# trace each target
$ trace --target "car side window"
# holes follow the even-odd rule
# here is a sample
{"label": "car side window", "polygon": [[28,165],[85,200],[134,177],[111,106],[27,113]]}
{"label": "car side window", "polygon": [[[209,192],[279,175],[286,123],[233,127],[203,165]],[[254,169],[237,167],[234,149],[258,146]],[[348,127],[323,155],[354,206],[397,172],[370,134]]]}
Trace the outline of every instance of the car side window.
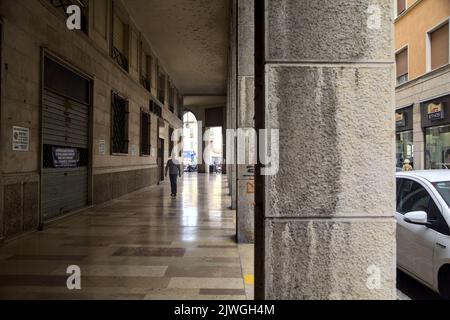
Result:
{"label": "car side window", "polygon": [[396,178],[396,209],[398,213],[399,211],[399,204],[401,199],[402,189],[401,190],[402,183],[404,179],[400,178]]}
{"label": "car side window", "polygon": [[431,197],[427,190],[423,186],[416,182],[412,180],[405,179],[401,179],[401,184],[397,194],[397,212],[403,214],[414,211],[423,211],[428,212]]}
{"label": "car side window", "polygon": [[450,229],[441,212],[434,201],[434,200],[431,199],[429,209],[427,213],[428,215],[428,221],[432,223],[430,227],[432,229],[442,234],[449,236],[450,234]]}

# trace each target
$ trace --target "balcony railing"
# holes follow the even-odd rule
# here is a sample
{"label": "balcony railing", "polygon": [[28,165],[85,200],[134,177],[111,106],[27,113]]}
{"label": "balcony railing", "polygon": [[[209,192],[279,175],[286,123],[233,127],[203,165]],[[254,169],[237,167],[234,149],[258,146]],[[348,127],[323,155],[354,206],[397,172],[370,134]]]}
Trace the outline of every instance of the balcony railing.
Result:
{"label": "balcony railing", "polygon": [[112,57],[124,70],[128,72],[129,70],[129,65],[128,60],[124,54],[120,52],[120,50],[115,47],[113,47]]}

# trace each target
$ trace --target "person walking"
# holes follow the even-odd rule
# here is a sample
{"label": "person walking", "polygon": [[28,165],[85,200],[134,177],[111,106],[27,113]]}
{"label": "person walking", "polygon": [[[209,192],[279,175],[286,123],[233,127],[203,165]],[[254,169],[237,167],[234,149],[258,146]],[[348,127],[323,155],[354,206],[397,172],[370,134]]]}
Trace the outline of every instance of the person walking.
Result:
{"label": "person walking", "polygon": [[173,154],[172,156],[168,161],[166,165],[165,172],[165,174],[166,178],[168,173],[169,173],[171,186],[171,197],[176,197],[177,193],[177,178],[180,177],[181,179],[181,167],[180,163]]}
{"label": "person walking", "polygon": [[407,159],[404,162],[403,169],[402,167],[403,171],[412,171],[413,169],[413,168],[410,163],[410,161],[411,160]]}

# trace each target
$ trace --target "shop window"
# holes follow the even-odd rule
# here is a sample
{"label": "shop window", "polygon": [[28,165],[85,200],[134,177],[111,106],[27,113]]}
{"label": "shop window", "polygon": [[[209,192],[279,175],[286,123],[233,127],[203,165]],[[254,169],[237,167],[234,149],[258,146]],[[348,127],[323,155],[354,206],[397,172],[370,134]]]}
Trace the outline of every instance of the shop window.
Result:
{"label": "shop window", "polygon": [[434,127],[426,128],[425,133],[425,169],[450,169],[450,125],[446,125],[442,126],[438,126]]}
{"label": "shop window", "polygon": [[396,168],[402,168],[404,161],[408,159],[414,168],[414,154],[413,135],[413,131],[405,131],[396,133]]}
{"label": "shop window", "polygon": [[129,112],[128,101],[120,97],[116,94],[113,94],[112,99],[112,154],[128,154],[128,146],[129,142],[128,137],[128,126]]}
{"label": "shop window", "polygon": [[151,154],[151,138],[150,134],[151,130],[151,117],[149,113],[141,111],[141,138],[140,142],[141,156],[150,156]]}
{"label": "shop window", "polygon": [[397,15],[399,15],[405,11],[406,9],[406,0],[397,0]]}
{"label": "shop window", "polygon": [[80,7],[81,11],[81,31],[86,34],[88,34],[88,27],[89,5],[89,0],[49,0],[49,1],[52,5],[54,7],[61,11],[62,14],[67,18],[70,16],[67,12],[67,8],[72,5],[76,5]]}
{"label": "shop window", "polygon": [[449,63],[449,24],[448,22],[428,34],[429,49],[428,56],[428,71],[432,71]]}
{"label": "shop window", "polygon": [[408,81],[408,51],[407,47],[396,54],[396,69],[397,85],[399,85],[403,83]]}
{"label": "shop window", "polygon": [[128,26],[120,19],[118,15],[114,13],[113,16],[113,22],[112,57],[117,63],[120,66],[126,71],[128,72],[129,68],[128,52],[129,50],[129,34],[128,30],[129,30]]}

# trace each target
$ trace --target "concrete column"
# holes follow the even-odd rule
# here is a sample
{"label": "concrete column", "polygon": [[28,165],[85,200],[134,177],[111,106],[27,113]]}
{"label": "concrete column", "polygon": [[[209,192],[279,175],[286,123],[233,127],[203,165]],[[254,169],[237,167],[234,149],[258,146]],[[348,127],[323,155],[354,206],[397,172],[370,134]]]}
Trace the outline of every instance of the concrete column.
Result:
{"label": "concrete column", "polygon": [[257,299],[392,299],[396,298],[395,279],[396,270],[395,209],[395,184],[394,73],[392,39],[393,0],[345,0],[323,1],[297,0],[256,0],[256,128],[279,129],[279,171],[273,176],[260,176],[262,166],[257,167],[257,195],[255,293]]}
{"label": "concrete column", "polygon": [[[238,44],[237,57],[237,77],[238,81],[237,90],[237,128],[241,129],[248,134],[252,134],[254,127],[254,0],[238,0],[237,21]],[[246,159],[245,164],[238,164],[237,167],[237,239],[239,243],[254,243],[254,162],[249,155],[251,145],[247,145],[242,149],[238,149],[238,159],[241,155],[239,150],[242,150]]]}
{"label": "concrete column", "polygon": [[[237,127],[237,52],[238,48],[237,31],[237,18],[238,2],[237,0],[233,0],[231,9],[230,30],[229,67],[228,103],[227,107],[228,119],[229,121],[227,127],[235,130]],[[231,209],[235,210],[237,206],[237,185],[236,183],[237,167],[234,160],[232,164],[230,162],[231,158],[236,158],[236,151],[233,144],[229,141],[227,141],[228,146],[227,147],[227,173],[229,182],[229,186],[231,198]],[[229,153],[233,153],[233,156]]]}
{"label": "concrete column", "polygon": [[425,160],[425,148],[424,133],[422,128],[421,115],[421,110],[420,112],[421,104],[416,102],[413,107],[413,134],[414,156],[414,170],[423,170],[425,167],[424,158]]}

